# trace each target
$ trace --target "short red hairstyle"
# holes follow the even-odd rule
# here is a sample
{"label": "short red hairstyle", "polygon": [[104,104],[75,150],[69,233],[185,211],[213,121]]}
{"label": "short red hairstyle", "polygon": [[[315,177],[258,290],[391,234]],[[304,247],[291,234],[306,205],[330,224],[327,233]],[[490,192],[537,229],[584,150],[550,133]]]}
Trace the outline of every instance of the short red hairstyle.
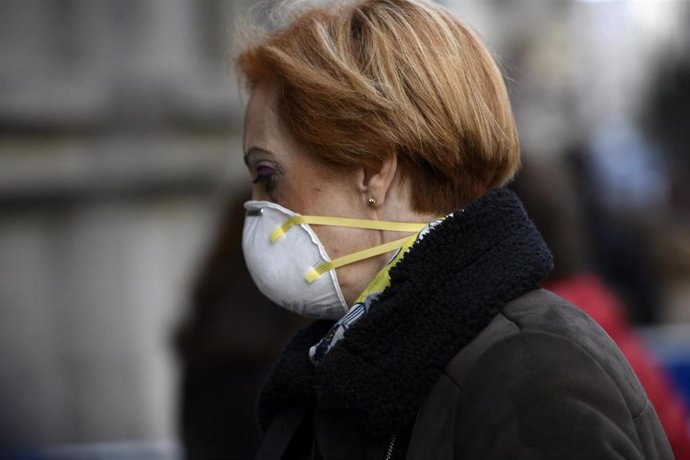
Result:
{"label": "short red hairstyle", "polygon": [[443,7],[425,0],[356,0],[299,9],[284,26],[263,34],[257,41],[243,47],[236,60],[237,67],[250,89],[260,81],[268,81],[279,86],[278,114],[289,132],[325,163],[338,167],[377,167],[387,155],[397,154],[402,177],[410,183],[412,206],[418,212],[446,213],[459,208],[492,188],[502,186],[512,178],[520,164],[519,141],[504,82],[495,62],[476,34]]}

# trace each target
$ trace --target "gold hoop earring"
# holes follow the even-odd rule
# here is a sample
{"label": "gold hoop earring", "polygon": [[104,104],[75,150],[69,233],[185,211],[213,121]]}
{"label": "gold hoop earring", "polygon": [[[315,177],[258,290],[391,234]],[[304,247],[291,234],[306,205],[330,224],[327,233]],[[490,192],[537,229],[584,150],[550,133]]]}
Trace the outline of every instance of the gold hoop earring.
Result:
{"label": "gold hoop earring", "polygon": [[367,201],[368,205],[372,207],[376,206],[377,201],[376,200],[373,196],[370,196]]}

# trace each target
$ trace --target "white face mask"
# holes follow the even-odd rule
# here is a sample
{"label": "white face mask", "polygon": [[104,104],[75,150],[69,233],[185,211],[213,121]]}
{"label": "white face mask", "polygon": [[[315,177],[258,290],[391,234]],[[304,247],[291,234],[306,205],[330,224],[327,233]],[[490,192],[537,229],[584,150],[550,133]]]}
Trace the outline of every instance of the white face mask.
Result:
{"label": "white face mask", "polygon": [[275,203],[264,201],[247,201],[244,206],[247,211],[243,233],[243,251],[247,267],[255,283],[261,292],[274,302],[289,310],[305,316],[327,319],[340,319],[348,310],[348,306],[342,294],[336,275],[335,268],[392,251],[400,247],[409,237],[383,244],[332,260],[309,224],[408,232],[419,232],[426,224],[390,222],[320,216],[301,216]]}

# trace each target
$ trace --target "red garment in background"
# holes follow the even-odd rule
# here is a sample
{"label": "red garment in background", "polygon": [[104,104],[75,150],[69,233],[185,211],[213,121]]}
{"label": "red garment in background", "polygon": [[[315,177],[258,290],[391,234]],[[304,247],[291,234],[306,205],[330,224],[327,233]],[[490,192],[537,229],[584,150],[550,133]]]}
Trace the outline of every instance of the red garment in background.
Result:
{"label": "red garment in background", "polygon": [[624,311],[618,299],[599,277],[589,274],[584,274],[557,281],[548,282],[543,287],[554,292],[582,309],[598,323],[609,335],[619,347],[628,360],[637,375],[656,411],[667,435],[675,456],[677,460],[690,460],[690,434],[687,415],[681,396],[677,393],[667,375],[630,326]]}

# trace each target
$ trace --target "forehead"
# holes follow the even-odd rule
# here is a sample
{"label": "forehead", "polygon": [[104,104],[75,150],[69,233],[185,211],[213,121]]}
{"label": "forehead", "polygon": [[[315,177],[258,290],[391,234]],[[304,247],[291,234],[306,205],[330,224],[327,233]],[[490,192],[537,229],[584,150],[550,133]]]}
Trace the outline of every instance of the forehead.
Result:
{"label": "forehead", "polygon": [[276,88],[272,86],[264,84],[257,84],[252,91],[247,105],[245,111],[244,144],[246,151],[252,144],[266,144],[271,143],[277,137],[281,137],[281,133],[279,119],[277,111],[277,102],[278,96]]}

